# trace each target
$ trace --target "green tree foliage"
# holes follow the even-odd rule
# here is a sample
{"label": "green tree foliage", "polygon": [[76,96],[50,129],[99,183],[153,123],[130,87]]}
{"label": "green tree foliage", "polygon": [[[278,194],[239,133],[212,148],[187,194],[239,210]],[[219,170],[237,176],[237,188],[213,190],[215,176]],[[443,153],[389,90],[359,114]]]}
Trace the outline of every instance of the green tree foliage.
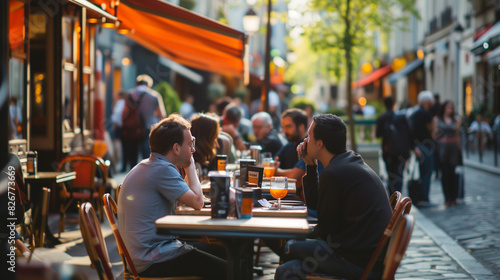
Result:
{"label": "green tree foliage", "polygon": [[307,108],[305,107],[311,107],[314,113],[316,111],[316,107],[314,102],[306,97],[302,96],[297,96],[299,97],[295,97],[290,101],[289,106],[291,108],[296,108],[304,110]]}
{"label": "green tree foliage", "polygon": [[[305,13],[309,19],[303,26],[303,35],[313,51],[318,55],[317,65],[325,68],[321,72],[338,77],[342,76],[345,78],[347,94],[347,113],[349,120],[349,127],[354,127],[354,121],[352,112],[353,104],[351,83],[353,72],[358,62],[357,58],[366,50],[372,48],[373,34],[377,31],[387,31],[398,22],[406,22],[408,18],[408,11],[417,16],[413,0],[311,0]],[[351,148],[356,151],[356,143],[354,135],[354,129],[349,129],[349,137],[351,141]]]}
{"label": "green tree foliage", "polygon": [[162,81],[154,87],[154,90],[158,91],[161,95],[162,96],[166,112],[169,115],[173,113],[179,112],[180,107],[182,103],[177,92],[173,89],[169,83],[165,81]]}

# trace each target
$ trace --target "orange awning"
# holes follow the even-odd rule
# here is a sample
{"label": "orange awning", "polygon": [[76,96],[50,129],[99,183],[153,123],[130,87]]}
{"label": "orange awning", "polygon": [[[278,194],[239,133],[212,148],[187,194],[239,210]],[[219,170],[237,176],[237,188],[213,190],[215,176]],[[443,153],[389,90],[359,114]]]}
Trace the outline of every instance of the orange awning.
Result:
{"label": "orange awning", "polygon": [[[158,0],[121,0],[117,12],[117,17],[120,22],[119,28],[124,28],[134,30],[134,32],[125,35],[154,52],[186,66],[221,74],[241,77],[245,76],[245,64],[246,34],[211,19],[204,17],[185,9],[167,2]],[[101,0],[92,0],[97,4],[105,3],[109,7],[109,1]],[[107,6],[107,12],[114,14],[114,10]]]}
{"label": "orange awning", "polygon": [[387,75],[391,70],[391,65],[387,65],[376,70],[367,76],[357,81],[352,83],[352,88],[356,88],[365,86],[379,79],[385,75]]}

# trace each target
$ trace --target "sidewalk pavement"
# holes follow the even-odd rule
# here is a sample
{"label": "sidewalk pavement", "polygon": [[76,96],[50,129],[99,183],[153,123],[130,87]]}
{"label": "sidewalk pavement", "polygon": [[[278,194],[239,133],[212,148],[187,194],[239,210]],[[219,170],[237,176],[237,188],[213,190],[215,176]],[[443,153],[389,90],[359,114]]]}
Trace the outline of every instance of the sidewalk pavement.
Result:
{"label": "sidewalk pavement", "polygon": [[[478,271],[474,270],[470,273],[478,279],[500,279],[500,227],[499,223],[500,205],[500,173],[492,173],[490,169],[481,168],[477,163],[471,164],[465,163],[465,196],[463,201],[455,206],[447,208],[443,205],[444,201],[440,179],[433,179],[431,186],[430,200],[437,206],[420,209],[420,212],[424,215],[447,236],[470,255],[473,259],[473,264],[480,264],[484,267]],[[489,274],[483,273],[490,270]],[[466,266],[469,261],[464,264]]]}
{"label": "sidewalk pavement", "polygon": [[[481,158],[478,152],[468,151],[470,152],[463,151],[464,163],[465,166],[473,167],[477,169],[500,175],[500,151],[498,151],[496,155],[492,149],[486,149]],[[495,155],[497,160],[495,162]]]}

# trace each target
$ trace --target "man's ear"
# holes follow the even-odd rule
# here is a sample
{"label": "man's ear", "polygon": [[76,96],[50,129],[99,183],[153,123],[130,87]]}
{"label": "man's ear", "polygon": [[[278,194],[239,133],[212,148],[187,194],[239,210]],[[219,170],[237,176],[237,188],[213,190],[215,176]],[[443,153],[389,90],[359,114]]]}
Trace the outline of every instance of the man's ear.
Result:
{"label": "man's ear", "polygon": [[181,147],[178,143],[174,143],[173,148],[172,146],[172,150],[176,156],[177,155],[180,153],[180,149]]}
{"label": "man's ear", "polygon": [[316,140],[318,147],[318,149],[320,149],[324,147],[324,145],[323,140],[319,139],[317,140]]}

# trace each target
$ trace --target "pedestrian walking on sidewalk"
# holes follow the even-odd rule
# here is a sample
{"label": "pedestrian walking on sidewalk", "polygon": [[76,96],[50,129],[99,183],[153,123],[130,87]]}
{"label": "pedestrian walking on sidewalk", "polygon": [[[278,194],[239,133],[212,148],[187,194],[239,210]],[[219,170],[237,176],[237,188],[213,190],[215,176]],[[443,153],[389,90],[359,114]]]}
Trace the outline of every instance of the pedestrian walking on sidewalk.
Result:
{"label": "pedestrian walking on sidewalk", "polygon": [[382,154],[385,164],[388,176],[388,182],[387,187],[389,195],[396,191],[401,192],[403,179],[403,172],[406,162],[410,156],[411,143],[409,126],[405,115],[398,115],[393,111],[394,101],[390,96],[384,99],[384,104],[386,108],[386,112],[377,118],[376,131],[376,137],[382,137]]}
{"label": "pedestrian walking on sidewalk", "polygon": [[455,114],[454,103],[451,101],[445,101],[442,105],[437,115],[434,119],[434,126],[436,129],[434,135],[437,142],[437,153],[442,174],[441,178],[444,197],[445,197],[445,205],[448,207],[456,204],[459,186],[459,174],[456,173],[457,166],[462,165],[462,156],[459,133],[461,123],[458,116]]}
{"label": "pedestrian walking on sidewalk", "polygon": [[420,105],[416,111],[410,116],[410,121],[415,147],[415,153],[419,161],[419,167],[422,190],[421,193],[421,198],[417,204],[417,206],[431,206],[429,200],[429,196],[431,180],[431,176],[434,169],[434,154],[436,147],[436,145],[430,133],[434,130],[433,125],[433,117],[431,111],[432,106],[434,103],[434,97],[431,91],[421,91],[418,96],[418,101]]}

